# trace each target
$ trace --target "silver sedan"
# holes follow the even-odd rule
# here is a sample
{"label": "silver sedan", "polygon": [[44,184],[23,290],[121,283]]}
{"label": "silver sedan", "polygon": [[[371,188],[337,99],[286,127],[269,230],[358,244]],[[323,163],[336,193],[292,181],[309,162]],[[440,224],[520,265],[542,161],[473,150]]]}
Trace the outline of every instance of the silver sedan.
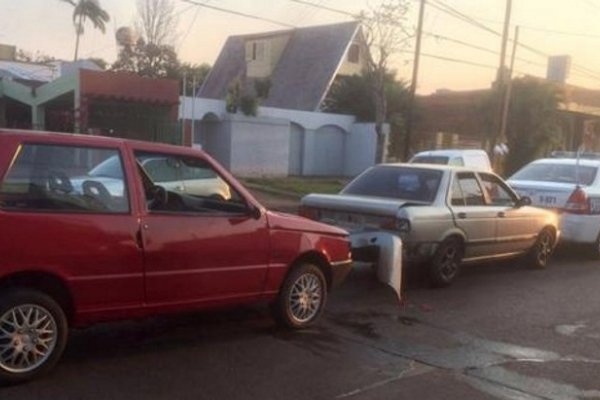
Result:
{"label": "silver sedan", "polygon": [[[403,240],[403,261],[428,265],[428,274],[433,285],[439,287],[449,285],[456,277],[462,264],[472,262],[521,256],[526,256],[532,266],[542,269],[546,266],[560,235],[556,213],[529,206],[532,201],[527,197],[520,197],[496,174],[457,167],[433,165],[383,164],[368,169],[351,182],[338,195],[311,194],[303,198],[301,204],[301,214],[309,218],[343,227],[352,233],[373,230],[392,232]],[[376,249],[355,249],[354,253],[357,259],[365,258],[364,262],[377,255]]]}

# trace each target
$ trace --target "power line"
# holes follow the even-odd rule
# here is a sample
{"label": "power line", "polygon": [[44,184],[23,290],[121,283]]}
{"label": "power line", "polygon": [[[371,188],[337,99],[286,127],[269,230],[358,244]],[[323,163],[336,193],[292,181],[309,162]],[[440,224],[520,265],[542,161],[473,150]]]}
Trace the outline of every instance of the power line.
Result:
{"label": "power line", "polygon": [[583,37],[591,38],[600,39],[600,35],[588,34],[589,33],[573,32],[555,30],[539,27],[530,26],[526,25],[518,25],[523,29],[542,32],[547,33],[562,35],[568,36]]}
{"label": "power line", "polygon": [[352,17],[353,18],[358,18],[358,15],[346,11],[331,7],[302,0],[289,0],[291,1],[300,4],[307,5],[313,7],[318,8],[336,13]]}
{"label": "power line", "polygon": [[[485,52],[490,54],[499,55],[498,51],[494,50],[481,46],[470,43],[457,39],[446,36],[440,34],[429,32],[424,31],[425,34],[436,39],[443,40],[457,44],[477,50]],[[537,66],[546,68],[546,65],[541,63],[517,57],[515,58],[520,61],[528,64]]]}
{"label": "power line", "polygon": [[[522,29],[542,32],[560,35],[572,36],[581,37],[585,37],[595,39],[600,39],[600,35],[586,33],[580,32],[576,32],[560,30],[549,29],[549,28],[518,23],[511,24],[511,27],[519,26]],[[491,23],[497,25],[503,24],[503,21],[496,20],[488,18],[478,16],[473,18],[481,21]]]}
{"label": "power line", "polygon": [[182,38],[181,39],[177,49],[179,50],[183,44],[185,40],[191,31],[195,23],[201,8],[197,7],[191,22]]}
{"label": "power line", "polygon": [[[429,4],[439,10],[464,22],[466,22],[481,29],[497,36],[502,36],[501,33],[485,25],[450,6],[447,5],[438,0],[430,0],[434,2]],[[526,45],[522,43],[518,43],[518,46],[523,48],[539,56],[548,57],[548,55],[530,46]],[[513,41],[510,38],[509,41]]]}
{"label": "power line", "polygon": [[435,59],[457,63],[459,63],[474,66],[485,68],[489,68],[494,70],[498,69],[496,68],[498,67],[489,65],[471,61],[460,59],[443,56],[431,54],[429,53],[421,53],[422,56]]}
{"label": "power line", "polygon": [[[319,9],[314,8],[310,8],[304,7],[301,11],[296,14],[296,18],[294,18],[294,24],[299,25],[300,25],[302,21],[306,21],[307,20],[318,13]],[[323,0],[319,0],[320,5],[321,4]],[[288,6],[290,5],[289,3]]]}
{"label": "power line", "polygon": [[598,75],[592,72],[593,73],[588,72],[580,67],[575,65],[572,65],[572,69],[573,69],[579,72],[574,75],[583,76],[584,76],[600,81],[600,75]]}
{"label": "power line", "polygon": [[429,5],[455,18],[472,25],[481,29],[497,36],[502,36],[501,33],[493,29],[469,16],[446,4],[440,1],[436,0],[431,0]]}
{"label": "power line", "polygon": [[427,35],[436,39],[447,41],[475,49],[497,55],[497,51],[492,50],[484,47],[468,43],[458,39],[456,39],[439,34],[426,31],[422,32]]}
{"label": "power line", "polygon": [[[434,2],[429,4],[437,9],[462,21],[470,24],[484,30],[497,36],[502,36],[501,33],[491,28],[486,25],[481,23],[475,19],[459,11],[452,7],[445,4],[438,0],[430,0]],[[548,55],[534,48],[523,43],[518,43],[518,46],[523,48],[539,56],[548,57]],[[509,41],[513,41],[510,38]]]}
{"label": "power line", "polygon": [[[439,55],[428,53],[421,52],[421,56],[446,61],[480,67],[484,68],[497,69],[497,67],[486,64],[476,62],[462,59],[455,58]],[[408,53],[412,54],[413,52],[409,50],[401,50],[400,53]]]}
{"label": "power line", "polygon": [[180,10],[174,14],[175,17],[185,13],[195,7],[197,7],[194,5],[190,5],[190,6],[185,8],[185,9]]}
{"label": "power line", "polygon": [[208,3],[201,3],[196,1],[188,0],[180,0],[186,3],[193,4],[193,5],[210,9],[222,12],[247,18],[261,21],[289,28],[295,28],[295,26],[290,24],[285,23],[267,18],[241,12],[229,9],[227,9],[207,4]]}
{"label": "power line", "polygon": [[[445,4],[438,0],[430,0],[434,3],[428,3],[439,10],[460,20],[468,23],[495,35],[500,36],[500,33],[459,11],[452,7]],[[549,55],[531,46],[521,43],[516,44],[522,48],[540,57],[547,59]],[[595,79],[600,79],[600,75],[596,75],[596,72],[577,65],[572,63],[572,67],[581,71],[587,70],[586,76]]]}

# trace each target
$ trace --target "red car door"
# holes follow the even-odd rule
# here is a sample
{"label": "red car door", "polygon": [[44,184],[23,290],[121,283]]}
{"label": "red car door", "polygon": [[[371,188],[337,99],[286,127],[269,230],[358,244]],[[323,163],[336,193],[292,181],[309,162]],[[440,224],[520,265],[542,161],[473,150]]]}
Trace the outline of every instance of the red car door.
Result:
{"label": "red car door", "polygon": [[16,155],[0,186],[0,224],[7,229],[0,237],[0,246],[3,250],[0,267],[3,272],[20,271],[37,271],[54,274],[67,282],[72,292],[77,321],[98,320],[128,314],[141,308],[144,300],[143,269],[143,253],[136,238],[139,231],[139,224],[133,210],[129,195],[130,180],[125,171],[120,149],[116,147],[98,147],[74,138],[59,140],[44,138],[39,141],[13,144]]}
{"label": "red car door", "polygon": [[[170,190],[168,184],[161,182],[154,185],[152,174],[158,172],[145,170],[142,162],[137,163],[147,199],[147,212],[142,215],[142,232],[145,255],[146,287],[146,297],[149,305],[155,307],[166,307],[187,304],[207,304],[237,302],[254,299],[263,292],[269,259],[269,236],[267,223],[265,215],[251,215],[244,199],[226,181],[209,162],[196,154],[166,153],[136,149],[136,160],[166,158],[164,165],[181,168],[182,173],[176,177],[184,182],[185,191]],[[226,193],[229,198],[224,198],[220,193]]]}

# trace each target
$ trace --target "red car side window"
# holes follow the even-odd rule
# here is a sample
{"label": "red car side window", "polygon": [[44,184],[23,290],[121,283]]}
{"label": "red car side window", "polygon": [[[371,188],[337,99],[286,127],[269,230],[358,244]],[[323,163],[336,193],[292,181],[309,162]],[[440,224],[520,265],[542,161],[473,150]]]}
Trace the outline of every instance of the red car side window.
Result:
{"label": "red car side window", "polygon": [[128,193],[122,161],[118,149],[110,149],[48,144],[23,144],[18,148],[15,160],[0,186],[0,208],[7,210],[21,210],[67,212],[120,213],[129,213]]}

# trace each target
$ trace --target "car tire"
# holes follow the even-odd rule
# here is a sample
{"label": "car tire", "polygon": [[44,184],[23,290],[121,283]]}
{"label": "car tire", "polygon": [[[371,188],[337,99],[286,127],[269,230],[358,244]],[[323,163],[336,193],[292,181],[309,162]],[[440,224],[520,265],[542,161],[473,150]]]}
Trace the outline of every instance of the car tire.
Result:
{"label": "car tire", "polygon": [[528,261],[531,267],[538,269],[542,269],[546,268],[554,248],[554,232],[549,228],[545,228],[539,233],[534,246],[530,250],[528,256]]}
{"label": "car tire", "polygon": [[56,301],[46,294],[39,291],[24,288],[9,290],[0,297],[0,384],[9,385],[21,383],[37,377],[49,371],[59,360],[66,345],[68,334],[68,324],[64,311]]}
{"label": "car tire", "polygon": [[302,329],[310,326],[316,322],[322,313],[326,304],[327,298],[327,282],[320,268],[312,264],[298,264],[288,274],[281,287],[277,298],[271,306],[274,319],[281,325],[287,328],[296,329]]}
{"label": "car tire", "polygon": [[429,279],[432,286],[437,288],[446,287],[452,284],[452,283],[460,273],[460,266],[464,252],[463,243],[459,238],[451,237],[444,240],[438,247],[429,265]]}

